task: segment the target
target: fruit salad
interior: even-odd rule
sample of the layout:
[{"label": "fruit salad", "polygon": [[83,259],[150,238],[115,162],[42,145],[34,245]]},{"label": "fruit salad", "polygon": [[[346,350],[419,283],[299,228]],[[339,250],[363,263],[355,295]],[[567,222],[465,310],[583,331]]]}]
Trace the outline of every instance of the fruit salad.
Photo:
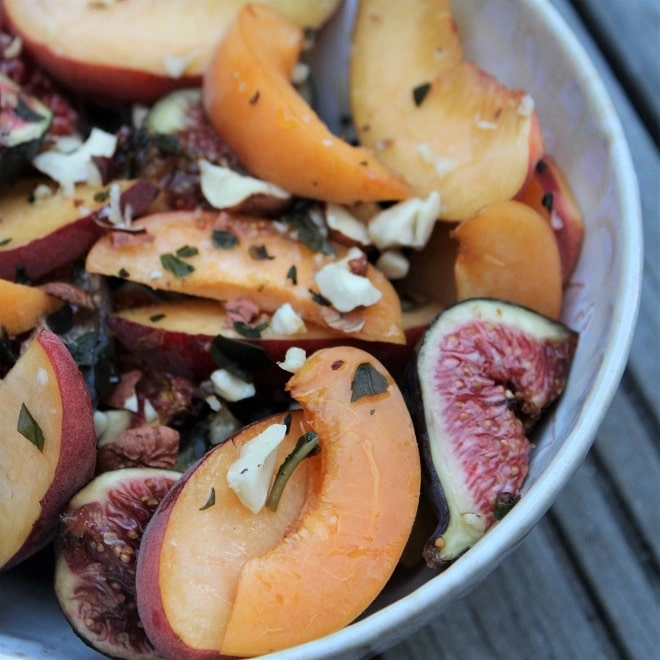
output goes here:
[{"label": "fruit salad", "polygon": [[[583,219],[559,163],[545,150],[542,127],[528,92],[507,87],[465,56],[449,0],[360,0],[355,13],[349,71],[351,119],[340,136],[319,116],[311,67],[317,36],[340,8],[339,0],[200,1],[183,5],[174,0],[95,1],[2,0],[0,47],[0,398],[4,414],[0,440],[0,571],[54,554],[54,593],[66,618],[82,641],[112,658],[252,657],[318,639],[348,625],[366,610],[401,566],[425,564],[439,573],[480,540],[520,499],[533,445],[529,435],[566,384],[579,336],[561,322],[563,294],[581,251]],[[154,12],[170,14],[154,32]],[[141,48],[120,47],[138,36]]]}]

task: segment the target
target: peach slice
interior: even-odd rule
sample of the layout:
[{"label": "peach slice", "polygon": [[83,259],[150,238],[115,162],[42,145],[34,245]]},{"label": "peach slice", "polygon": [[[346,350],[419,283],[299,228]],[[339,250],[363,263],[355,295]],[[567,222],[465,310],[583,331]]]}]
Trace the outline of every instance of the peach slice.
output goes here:
[{"label": "peach slice", "polygon": [[558,244],[562,265],[562,281],[566,286],[574,269],[580,254],[584,235],[584,220],[572,190],[561,168],[552,155],[546,153],[537,164],[529,181],[517,197],[518,200],[530,206],[545,218],[553,229]]},{"label": "peach slice", "polygon": [[11,336],[15,336],[33,329],[43,317],[53,312],[62,305],[62,301],[37,288],[12,282],[8,280],[0,279],[0,326]]},{"label": "peach slice", "polygon": [[[76,186],[74,197],[68,197],[46,180],[36,179],[23,179],[4,190],[0,198],[0,278],[14,280],[18,269],[22,269],[29,278],[37,279],[58,267],[85,253],[105,230],[96,221],[101,210],[108,205],[108,186],[98,186],[83,184]],[[134,183],[127,181],[117,182],[123,192],[129,189]]]},{"label": "peach slice", "polygon": [[[324,266],[347,254],[345,246],[334,245],[337,256],[330,256],[314,251],[289,234],[279,231],[270,220],[212,212],[179,211],[152,215],[141,219],[134,225],[144,228],[153,240],[119,247],[114,246],[112,234],[102,237],[90,250],[87,257],[87,268],[90,272],[118,276],[156,288],[224,301],[247,297],[257,304],[262,311],[273,313],[284,303],[290,303],[301,318],[324,327],[331,327],[358,339],[404,343],[399,299],[391,284],[377,269],[369,264],[364,275],[381,294],[379,302],[342,315],[314,294],[319,291],[314,276]],[[232,247],[215,247],[212,241],[217,231],[232,238]],[[342,318],[351,318],[359,322],[354,331],[341,325]],[[190,250],[194,255],[181,259],[175,255],[182,250]]]},{"label": "peach slice", "polygon": [[0,398],[2,402],[3,422],[0,432],[0,569],[6,569],[19,563],[46,545],[54,535],[59,514],[70,498],[93,477],[96,454],[96,443],[91,402],[81,373],[63,342],[52,332],[46,330],[39,333],[0,384]]},{"label": "peach slice", "polygon": [[278,185],[295,195],[345,204],[359,202],[403,199],[409,196],[409,188],[401,179],[383,166],[370,151],[352,146],[332,133],[291,84],[291,75],[302,47],[304,35],[299,27],[266,7],[248,4],[239,13],[226,32],[212,58],[204,79],[203,90],[204,104],[212,124],[223,139],[253,175]]},{"label": "peach slice", "polygon": [[[443,206],[441,220],[466,220],[488,204],[512,198],[523,187],[533,167],[543,152],[543,139],[531,97],[521,90],[509,89],[472,62],[462,61],[456,33],[446,2],[433,6],[426,0],[401,4],[386,0],[369,0],[357,15],[351,62],[351,106],[358,137],[363,145],[374,149],[380,161],[406,178],[416,196],[425,197],[434,189],[440,193]],[[397,12],[412,12],[415,19],[409,30],[400,28],[396,21]],[[435,52],[435,73],[433,65],[419,66],[419,53]],[[378,76],[373,74],[373,53],[378,53],[378,70],[388,73]]]},{"label": "peach slice", "polygon": [[[306,323],[306,331],[293,334],[264,333],[260,339],[247,339],[234,329],[222,304],[216,301],[190,298],[185,300],[162,302],[121,310],[109,316],[108,324],[119,344],[132,354],[137,362],[190,378],[207,378],[217,366],[210,351],[211,342],[218,335],[262,347],[274,364],[285,360],[287,350],[293,346],[303,348],[308,355],[321,348],[350,344],[361,345],[381,361],[394,376],[400,375],[424,330],[441,309],[440,303],[430,302],[402,312],[402,324],[406,339],[405,345],[371,341],[368,346],[358,340],[353,342],[342,333],[310,323]],[[286,378],[287,374],[277,367],[275,374],[270,373],[263,379],[269,385]]]},{"label": "peach slice", "polygon": [[320,451],[296,467],[275,512],[266,508],[252,514],[228,487],[225,475],[242,445],[283,416],[278,414],[239,432],[232,440],[213,450],[188,472],[160,505],[144,534],[137,570],[138,610],[146,632],[158,650],[169,657],[253,656],[289,647],[323,636],[348,624],[368,606],[385,585],[400,558],[414,520],[420,489],[420,461],[412,424],[400,392],[383,367],[372,356],[356,348],[338,347],[316,352],[292,378],[288,387],[303,409],[292,414],[291,429],[278,453],[281,462],[301,434],[311,430],[317,433]]},{"label": "peach slice", "polygon": [[[247,0],[197,0],[193,3],[182,0],[132,0],[128,2],[91,2],[87,0],[68,0],[64,2],[49,0],[4,0],[3,5],[5,21],[21,37],[26,49],[47,71],[71,88],[89,95],[113,100],[151,103],[173,89],[199,85],[211,53],[229,22]],[[316,0],[310,3],[297,0],[264,0],[302,27],[319,28],[337,8],[338,0]]]},{"label": "peach slice", "polygon": [[490,205],[474,217],[461,223],[453,230],[452,235],[458,242],[458,252],[455,264],[455,275],[458,300],[481,297],[497,298],[524,306],[553,319],[560,318],[562,298],[561,261],[555,237],[549,225],[536,211],[518,201],[507,201]]}]

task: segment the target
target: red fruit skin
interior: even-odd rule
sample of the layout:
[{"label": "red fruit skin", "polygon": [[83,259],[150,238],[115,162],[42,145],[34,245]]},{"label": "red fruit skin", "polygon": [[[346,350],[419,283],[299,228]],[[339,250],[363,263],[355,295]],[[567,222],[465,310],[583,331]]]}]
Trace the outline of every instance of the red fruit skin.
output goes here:
[{"label": "red fruit skin", "polygon": [[47,354],[61,387],[62,403],[65,409],[62,419],[60,454],[53,481],[40,503],[42,508],[40,517],[34,524],[31,532],[20,549],[0,570],[6,570],[18,564],[44,547],[54,538],[59,515],[70,498],[93,478],[96,459],[96,438],[93,420],[93,410],[91,400],[83,378],[68,349],[56,334],[48,330],[44,330],[33,340],[40,344]]}]

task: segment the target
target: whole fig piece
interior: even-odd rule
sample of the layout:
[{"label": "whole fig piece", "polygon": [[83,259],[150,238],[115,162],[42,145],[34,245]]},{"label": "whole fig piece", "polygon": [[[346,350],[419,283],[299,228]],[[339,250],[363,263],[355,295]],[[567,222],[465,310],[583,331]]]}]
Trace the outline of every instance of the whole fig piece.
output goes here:
[{"label": "whole fig piece", "polygon": [[439,524],[424,548],[423,555],[428,567],[442,570],[467,550],[517,502],[528,470],[528,459],[532,445],[527,436],[544,411],[564,389],[578,341],[578,334],[562,324],[523,307],[495,299],[470,299],[450,307],[439,314],[427,329],[417,350],[412,368],[407,373],[405,390],[422,453],[426,491]]}]

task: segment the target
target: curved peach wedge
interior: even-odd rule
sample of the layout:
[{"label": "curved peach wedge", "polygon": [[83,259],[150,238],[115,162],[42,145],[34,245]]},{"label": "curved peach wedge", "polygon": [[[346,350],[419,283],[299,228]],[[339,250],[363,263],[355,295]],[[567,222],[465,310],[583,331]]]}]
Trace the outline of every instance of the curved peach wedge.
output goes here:
[{"label": "curved peach wedge", "polygon": [[378,162],[373,153],[351,145],[332,134],[291,83],[291,75],[302,47],[304,35],[299,27],[266,7],[255,5],[246,5],[228,29],[212,57],[204,78],[203,89],[204,104],[212,124],[223,139],[253,175],[278,185],[295,195],[345,204],[370,201],[399,200],[409,197],[409,188],[400,178]]},{"label": "curved peach wedge", "polygon": [[458,242],[458,251],[454,269],[458,300],[482,297],[497,298],[529,308],[553,319],[558,319],[561,313],[562,293],[561,261],[555,237],[548,223],[535,211],[521,202],[507,201],[489,206],[472,218],[461,223],[453,230],[452,235]]},{"label": "curved peach wedge", "polygon": [[28,331],[35,327],[41,318],[53,312],[62,305],[61,301],[38,288],[12,282],[8,280],[0,279],[0,325],[11,337]]},{"label": "curved peach wedge", "polygon": [[532,207],[549,223],[555,234],[562,262],[562,279],[565,286],[567,284],[580,255],[584,234],[584,220],[570,185],[563,171],[553,156],[546,153],[537,164],[529,180],[516,199]]},{"label": "curved peach wedge", "polygon": [[59,514],[72,496],[93,477],[96,455],[96,443],[91,402],[82,376],[68,349],[56,334],[43,330],[38,334],[5,377],[0,382],[3,422],[0,432],[0,571],[16,565],[46,545],[54,536]]},{"label": "curved peach wedge", "polygon": [[253,656],[293,646],[323,636],[348,624],[368,606],[385,585],[400,558],[414,520],[420,489],[420,461],[412,423],[400,392],[385,369],[370,355],[356,348],[338,347],[316,352],[292,378],[288,387],[303,409],[292,412],[288,433],[277,450],[279,466],[302,434],[312,431],[318,435],[319,451],[296,466],[275,510],[266,507],[253,514],[227,485],[226,474],[244,444],[282,420],[283,414],[275,415],[243,429],[188,471],[158,508],[143,537],[137,568],[138,610],[146,632],[158,650],[168,657],[207,658],[226,656]]},{"label": "curved peach wedge", "polygon": [[[443,206],[440,219],[458,221],[469,218],[486,205],[514,197],[526,182],[533,167],[543,152],[543,139],[532,99],[522,90],[510,89],[472,62],[463,60],[458,35],[446,2],[436,3],[426,0],[398,3],[392,0],[367,0],[358,11],[353,40],[350,78],[351,110],[360,143],[374,150],[380,161],[403,176],[416,196],[425,197],[434,190],[440,193]],[[406,13],[405,19],[397,20],[399,13]],[[409,29],[398,25],[408,22]],[[374,52],[379,55],[374,66]]]},{"label": "curved peach wedge", "polygon": [[[380,298],[376,303],[341,314],[314,294],[320,290],[314,278],[322,268],[347,254],[345,246],[335,245],[336,256],[315,252],[290,234],[279,231],[270,220],[212,212],[179,211],[152,215],[135,222],[132,226],[144,228],[147,240],[120,246],[114,245],[112,233],[102,237],[88,253],[86,265],[90,272],[122,277],[155,288],[223,301],[248,298],[264,312],[272,313],[288,302],[300,317],[323,327],[344,330],[334,322],[348,317],[361,322],[345,332],[352,338],[405,344],[398,296],[386,277],[371,265],[367,266],[364,279],[380,292]],[[218,234],[233,239],[230,247],[213,244]],[[180,258],[177,254],[190,254]]]},{"label": "curved peach wedge", "polygon": [[[98,97],[124,101],[152,102],[173,89],[200,84],[204,68],[218,39],[239,9],[248,0],[196,0],[192,3],[184,0],[132,0],[128,2],[91,2],[87,0],[69,0],[62,2],[47,0],[4,0],[3,9],[7,23],[22,39],[26,49],[45,69],[68,86],[81,92]],[[264,0],[302,27],[316,28],[323,24],[336,8],[339,0],[322,0],[309,3],[296,0]]]}]

